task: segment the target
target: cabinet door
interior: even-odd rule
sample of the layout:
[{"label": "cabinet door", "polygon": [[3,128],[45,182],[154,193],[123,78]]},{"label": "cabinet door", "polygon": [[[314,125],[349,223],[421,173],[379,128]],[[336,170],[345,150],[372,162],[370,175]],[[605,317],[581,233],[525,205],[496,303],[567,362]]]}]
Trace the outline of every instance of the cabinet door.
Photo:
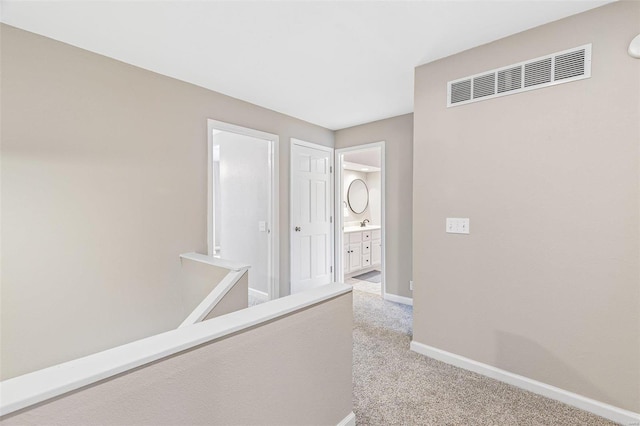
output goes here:
[{"label": "cabinet door", "polygon": [[372,242],[371,247],[371,265],[376,265],[381,264],[381,242],[380,240],[376,240]]},{"label": "cabinet door", "polygon": [[345,245],[343,251],[343,265],[344,273],[348,273],[351,271],[350,262],[350,247],[349,245]]},{"label": "cabinet door", "polygon": [[362,262],[361,256],[362,252],[361,251],[361,244],[349,244],[349,270],[354,271],[362,269],[361,260]]}]

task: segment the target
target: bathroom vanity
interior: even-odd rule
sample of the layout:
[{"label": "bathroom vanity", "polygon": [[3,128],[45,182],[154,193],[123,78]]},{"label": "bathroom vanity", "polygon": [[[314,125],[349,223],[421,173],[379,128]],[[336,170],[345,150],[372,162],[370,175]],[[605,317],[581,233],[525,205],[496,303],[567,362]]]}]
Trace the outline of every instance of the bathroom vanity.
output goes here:
[{"label": "bathroom vanity", "polygon": [[343,256],[344,274],[357,275],[351,273],[370,270],[374,267],[381,265],[382,252],[381,241],[381,226],[370,225],[365,227],[356,226],[344,227],[344,245]]}]

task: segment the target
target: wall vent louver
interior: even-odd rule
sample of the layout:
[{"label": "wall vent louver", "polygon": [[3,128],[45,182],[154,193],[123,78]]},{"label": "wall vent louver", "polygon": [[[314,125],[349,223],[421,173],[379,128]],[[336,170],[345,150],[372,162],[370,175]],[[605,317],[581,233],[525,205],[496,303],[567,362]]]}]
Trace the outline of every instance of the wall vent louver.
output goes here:
[{"label": "wall vent louver", "polygon": [[552,58],[547,58],[542,60],[525,64],[525,79],[524,86],[529,87],[537,85],[551,82],[551,72]]},{"label": "wall vent louver", "polygon": [[477,77],[473,79],[473,98],[475,99],[496,94],[495,93],[495,75],[496,74],[492,73]]},{"label": "wall vent louver", "polygon": [[498,72],[498,93],[503,93],[509,91],[516,90],[521,88],[522,80],[522,66],[512,68],[508,69]]},{"label": "wall vent louver", "polygon": [[447,107],[456,106],[536,89],[588,78],[591,76],[591,43],[575,48],[566,50],[530,60],[448,82],[447,87]]},{"label": "wall vent louver", "polygon": [[451,85],[451,94],[450,98],[452,103],[462,102],[467,101],[471,99],[471,80],[460,81],[455,83]]},{"label": "wall vent louver", "polygon": [[555,63],[554,80],[559,80],[579,76],[584,74],[584,63],[585,53],[584,48],[580,50],[560,55],[555,57]]}]

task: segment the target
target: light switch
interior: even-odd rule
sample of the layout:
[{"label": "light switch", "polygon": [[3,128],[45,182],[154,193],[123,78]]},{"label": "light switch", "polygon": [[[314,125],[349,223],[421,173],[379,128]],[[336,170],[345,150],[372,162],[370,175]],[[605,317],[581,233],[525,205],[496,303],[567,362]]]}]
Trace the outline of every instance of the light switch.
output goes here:
[{"label": "light switch", "polygon": [[449,233],[455,233],[455,229],[456,219],[454,218],[446,218],[446,232]]},{"label": "light switch", "polygon": [[261,232],[265,232],[267,231],[266,226],[266,221],[259,221],[259,231]]},{"label": "light switch", "polygon": [[469,234],[469,218],[461,218],[463,219],[459,219],[459,233],[465,234]]},{"label": "light switch", "polygon": [[446,218],[446,232],[448,233],[465,234],[469,234],[470,230],[470,223],[469,218]]}]

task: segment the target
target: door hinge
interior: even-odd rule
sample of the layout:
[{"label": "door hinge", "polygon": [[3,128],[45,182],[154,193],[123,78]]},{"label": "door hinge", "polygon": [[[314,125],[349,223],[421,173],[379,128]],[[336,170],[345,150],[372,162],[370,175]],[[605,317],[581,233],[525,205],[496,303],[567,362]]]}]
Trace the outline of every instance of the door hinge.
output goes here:
[{"label": "door hinge", "polygon": [[331,165],[330,167],[330,173],[334,172],[333,171],[333,169]]},{"label": "door hinge", "polygon": [[330,273],[333,273],[333,266],[330,266]]},{"label": "door hinge", "polygon": [[330,216],[330,223],[333,223],[333,218],[334,217]]}]

